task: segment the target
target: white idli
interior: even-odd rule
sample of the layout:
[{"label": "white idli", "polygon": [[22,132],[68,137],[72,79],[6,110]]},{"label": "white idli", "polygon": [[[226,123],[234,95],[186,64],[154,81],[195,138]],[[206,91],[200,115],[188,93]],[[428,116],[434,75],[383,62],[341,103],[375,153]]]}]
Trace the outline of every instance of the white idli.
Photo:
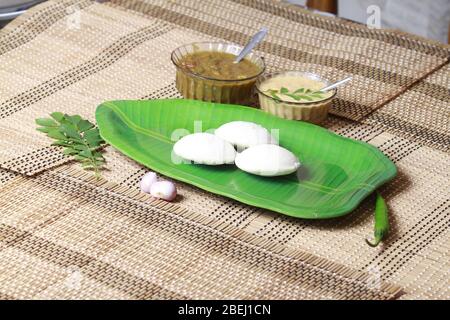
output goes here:
[{"label": "white idli", "polygon": [[192,161],[197,164],[215,165],[230,164],[234,163],[236,152],[234,148],[230,143],[215,135],[208,133],[195,133],[183,137],[175,143],[173,150],[176,155],[186,160]]},{"label": "white idli", "polygon": [[264,144],[251,147],[238,154],[235,159],[235,163],[238,168],[249,173],[262,176],[280,176],[289,174],[295,172],[300,167],[300,163],[297,157],[290,151],[277,145],[271,144]]}]

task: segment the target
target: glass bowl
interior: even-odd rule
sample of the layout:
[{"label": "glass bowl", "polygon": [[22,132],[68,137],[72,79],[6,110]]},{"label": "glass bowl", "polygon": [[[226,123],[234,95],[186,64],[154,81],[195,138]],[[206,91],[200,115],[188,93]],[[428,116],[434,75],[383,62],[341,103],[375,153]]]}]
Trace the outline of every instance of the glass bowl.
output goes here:
[{"label": "glass bowl", "polygon": [[261,85],[269,79],[280,76],[292,76],[305,78],[320,82],[325,86],[330,85],[330,82],[313,73],[297,71],[284,71],[261,76],[256,83],[256,89],[259,99],[261,109],[282,118],[293,120],[300,120],[318,124],[322,123],[327,117],[331,104],[337,93],[337,89],[330,90],[331,95],[320,100],[308,101],[288,101],[281,99],[277,99],[273,97],[265,92],[261,91]]},{"label": "glass bowl", "polygon": [[265,70],[265,64],[262,58],[252,52],[246,56],[246,59],[257,65],[260,69],[259,73],[244,79],[229,79],[225,80],[204,76],[186,68],[180,63],[184,55],[198,51],[215,51],[228,53],[236,55],[242,50],[242,47],[231,44],[215,42],[200,42],[182,46],[174,50],[171,55],[171,59],[176,67],[176,87],[185,99],[193,99],[219,103],[248,105],[252,103],[253,88],[255,83],[258,78]]}]

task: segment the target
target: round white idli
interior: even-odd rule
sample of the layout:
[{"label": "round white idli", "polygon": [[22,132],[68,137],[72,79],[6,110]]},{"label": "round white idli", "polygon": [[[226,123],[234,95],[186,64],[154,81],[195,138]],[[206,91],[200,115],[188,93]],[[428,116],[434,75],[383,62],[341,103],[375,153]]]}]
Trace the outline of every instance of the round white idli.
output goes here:
[{"label": "round white idli", "polygon": [[232,121],[224,124],[215,130],[215,135],[227,141],[236,147],[239,152],[249,147],[261,144],[276,144],[277,140],[271,135],[267,129],[258,124],[252,122],[242,121]]},{"label": "round white idli", "polygon": [[230,143],[215,135],[208,133],[196,133],[185,136],[177,141],[173,147],[173,150],[176,155],[186,160],[192,161],[198,164],[215,165],[230,164],[234,163],[236,152],[234,148]]},{"label": "round white idli", "polygon": [[300,163],[297,157],[290,151],[277,145],[269,144],[264,144],[251,147],[238,154],[235,159],[236,166],[243,171],[253,174],[263,176],[280,176],[289,174],[295,172],[300,167]]}]

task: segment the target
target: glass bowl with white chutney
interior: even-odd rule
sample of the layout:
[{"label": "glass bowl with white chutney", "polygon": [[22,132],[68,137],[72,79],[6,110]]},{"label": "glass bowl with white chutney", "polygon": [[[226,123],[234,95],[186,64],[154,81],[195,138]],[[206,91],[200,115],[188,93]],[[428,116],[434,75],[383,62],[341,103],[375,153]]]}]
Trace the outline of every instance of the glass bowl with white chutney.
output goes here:
[{"label": "glass bowl with white chutney", "polygon": [[316,124],[322,123],[327,117],[331,104],[337,93],[337,88],[323,93],[319,90],[331,84],[330,82],[313,73],[297,71],[284,71],[261,76],[257,81],[256,88],[261,109],[282,118],[293,120],[298,120],[310,122]]}]

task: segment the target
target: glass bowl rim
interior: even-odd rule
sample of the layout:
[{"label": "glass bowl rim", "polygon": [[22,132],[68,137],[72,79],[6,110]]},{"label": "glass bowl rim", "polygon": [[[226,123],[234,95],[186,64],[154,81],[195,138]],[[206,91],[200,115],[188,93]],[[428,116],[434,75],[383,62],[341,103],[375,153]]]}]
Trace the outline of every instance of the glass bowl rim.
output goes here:
[{"label": "glass bowl rim", "polygon": [[[181,67],[175,60],[174,56],[176,51],[180,50],[182,48],[196,44],[220,44],[228,46],[233,46],[242,49],[243,47],[239,45],[231,43],[223,42],[211,42],[206,41],[202,42],[195,42],[188,44],[182,45],[173,50],[171,54],[171,60],[174,65],[185,73],[205,80],[209,80],[219,82],[225,82],[229,83],[234,82],[242,82],[251,80],[256,79],[264,73],[266,69],[266,65],[263,57],[255,54],[261,62],[262,66],[261,70],[258,74],[242,79],[219,79],[202,75],[194,72],[188,69]],[[226,52],[224,51],[218,51],[221,52]]]},{"label": "glass bowl rim", "polygon": [[301,75],[305,76],[310,79],[322,82],[327,86],[332,83],[323,78],[319,75],[311,72],[300,71],[294,70],[288,70],[284,71],[280,71],[271,73],[264,76],[264,80],[259,79],[255,86],[256,92],[276,102],[281,103],[296,105],[314,104],[321,103],[334,99],[338,92],[337,88],[333,89],[333,95],[327,98],[320,100],[300,102],[288,101],[280,99],[279,100],[265,93],[260,90],[259,85],[263,83],[264,81],[279,75],[283,74],[294,73],[299,76]]}]

